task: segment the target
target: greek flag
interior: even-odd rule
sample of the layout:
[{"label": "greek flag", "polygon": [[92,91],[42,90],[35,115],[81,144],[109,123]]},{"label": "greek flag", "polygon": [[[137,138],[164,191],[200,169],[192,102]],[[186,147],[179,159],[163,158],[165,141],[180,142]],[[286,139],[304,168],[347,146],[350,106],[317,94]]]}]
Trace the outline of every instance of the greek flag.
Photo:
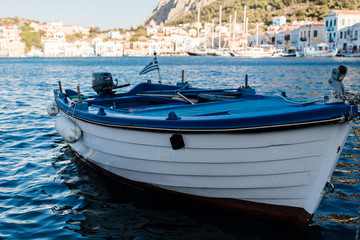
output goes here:
[{"label": "greek flag", "polygon": [[141,75],[142,75],[154,70],[159,70],[159,67],[158,62],[156,56],[155,56],[153,60],[138,74]]}]

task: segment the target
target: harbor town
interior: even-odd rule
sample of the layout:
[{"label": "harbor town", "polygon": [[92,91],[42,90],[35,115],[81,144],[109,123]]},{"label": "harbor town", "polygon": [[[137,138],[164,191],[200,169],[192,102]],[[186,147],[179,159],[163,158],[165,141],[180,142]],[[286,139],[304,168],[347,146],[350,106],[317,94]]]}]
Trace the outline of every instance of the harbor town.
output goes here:
[{"label": "harbor town", "polygon": [[227,20],[221,19],[221,6],[219,19],[215,19],[210,22],[200,22],[200,9],[198,13],[198,19],[191,24],[181,24],[173,26],[151,22],[145,27],[141,26],[143,31],[139,33],[134,30],[124,30],[94,31],[95,28],[70,25],[66,25],[61,21],[54,21],[50,23],[41,23],[33,21],[27,25],[28,31],[39,34],[40,43],[35,46],[27,46],[24,40],[22,28],[15,24],[4,24],[0,26],[0,57],[85,57],[100,56],[107,57],[130,56],[152,56],[155,51],[158,55],[169,56],[205,55],[222,56],[234,56],[245,49],[249,49],[257,47],[263,51],[270,52],[269,56],[295,56],[295,52],[299,52],[301,57],[306,55],[305,49],[311,47],[320,47],[320,51],[333,50],[333,56],[359,56],[360,50],[360,10],[331,10],[327,16],[321,21],[295,21],[288,23],[285,16],[275,16],[270,26],[264,31],[260,30],[261,24],[250,30],[245,8],[244,13],[234,12],[234,16]]}]

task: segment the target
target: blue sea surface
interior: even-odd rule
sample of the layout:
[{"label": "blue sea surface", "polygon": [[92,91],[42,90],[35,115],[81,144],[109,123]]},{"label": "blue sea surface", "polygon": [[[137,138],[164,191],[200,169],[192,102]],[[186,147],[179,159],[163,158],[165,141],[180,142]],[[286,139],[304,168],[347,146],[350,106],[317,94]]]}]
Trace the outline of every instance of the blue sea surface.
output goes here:
[{"label": "blue sea surface", "polygon": [[[97,172],[79,159],[75,155],[54,129],[55,118],[48,116],[46,108],[53,97],[53,89],[57,89],[59,80],[64,88],[76,89],[78,84],[83,94],[94,94],[91,85],[91,73],[103,71],[111,72],[120,84],[129,83],[133,86],[138,83],[148,80],[158,81],[158,73],[155,71],[140,77],[138,73],[152,60],[152,57],[121,57],[119,58],[0,58],[0,239],[143,239],[147,240],[202,239],[349,239],[360,240],[359,224],[360,184],[360,144],[354,133],[350,135],[331,179],[335,187],[335,192],[325,194],[311,224],[307,228],[300,230],[293,229],[286,226],[238,215],[226,213],[212,208],[200,206],[177,199],[142,190],[120,183]],[[257,93],[274,95],[285,91],[288,96],[314,100],[321,99],[332,92],[327,82],[331,69],[341,64],[348,66],[348,74],[344,81],[346,89],[360,93],[360,58],[268,58],[256,59],[213,57],[159,57],[160,72],[163,83],[175,83],[181,81],[181,71],[185,69],[185,80],[195,87],[221,88],[234,88],[244,84],[244,76],[248,73],[250,85],[256,89]],[[355,128],[360,136],[360,125],[356,123]]]}]

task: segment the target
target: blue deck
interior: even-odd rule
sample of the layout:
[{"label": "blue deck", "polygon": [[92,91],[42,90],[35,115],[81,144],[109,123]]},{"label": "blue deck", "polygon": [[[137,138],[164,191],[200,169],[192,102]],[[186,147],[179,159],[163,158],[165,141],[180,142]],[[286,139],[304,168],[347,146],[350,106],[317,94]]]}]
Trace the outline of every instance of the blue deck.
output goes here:
[{"label": "blue deck", "polygon": [[[181,91],[178,87],[156,84],[139,84],[127,93],[118,94],[110,98],[101,99],[94,95],[85,101],[89,107],[82,110],[78,109],[69,111],[77,118],[96,123],[115,126],[125,126],[164,129],[212,130],[229,129],[254,128],[269,126],[279,126],[330,120],[330,119],[343,118],[348,119],[357,117],[358,113],[357,106],[341,103],[328,104],[321,102],[305,105],[290,103],[279,97],[266,96],[242,93],[241,89],[234,91],[228,91],[214,90],[207,94],[198,89],[187,89],[181,92],[191,99],[197,98],[197,104],[191,104],[185,101],[181,101],[169,97]],[[63,111],[68,112],[71,102],[65,103],[63,98],[56,93],[56,102]],[[100,107],[104,110],[105,115],[98,115]]]}]

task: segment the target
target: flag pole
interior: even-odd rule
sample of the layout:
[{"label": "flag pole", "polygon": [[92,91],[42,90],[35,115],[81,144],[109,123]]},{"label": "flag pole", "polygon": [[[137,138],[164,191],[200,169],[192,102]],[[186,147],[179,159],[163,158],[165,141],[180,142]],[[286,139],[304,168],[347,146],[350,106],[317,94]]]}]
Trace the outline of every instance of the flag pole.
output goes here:
[{"label": "flag pole", "polygon": [[[159,83],[161,84],[162,83],[160,74],[160,70],[158,67],[157,71],[158,69]],[[157,63],[158,62],[157,59],[156,51],[154,51],[154,55],[156,59]]]}]

